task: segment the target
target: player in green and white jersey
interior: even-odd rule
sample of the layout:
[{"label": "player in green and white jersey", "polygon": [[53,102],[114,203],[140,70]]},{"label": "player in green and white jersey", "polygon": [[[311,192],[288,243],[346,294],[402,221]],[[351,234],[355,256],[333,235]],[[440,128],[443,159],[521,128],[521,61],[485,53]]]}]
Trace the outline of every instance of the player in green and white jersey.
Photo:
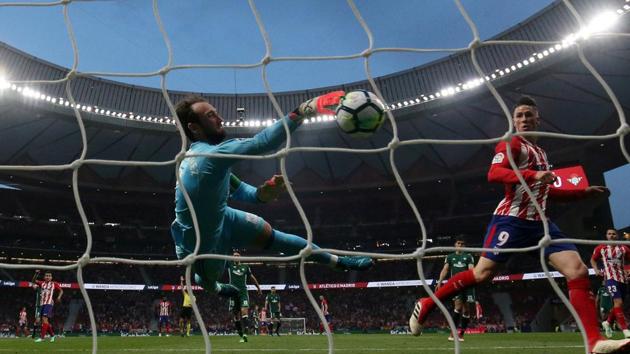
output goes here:
[{"label": "player in green and white jersey", "polygon": [[[229,310],[233,313],[235,325],[240,337],[241,337],[240,342],[248,342],[247,335],[249,332],[249,321],[248,317],[249,307],[249,298],[247,288],[247,277],[251,278],[257,289],[258,295],[262,294],[261,291],[260,286],[256,278],[252,273],[249,266],[241,263],[240,261],[233,261],[228,264],[229,283],[238,289],[238,295],[229,299]],[[241,255],[237,252],[233,252],[233,256],[238,257]]]},{"label": "player in green and white jersey", "polygon": [[[39,332],[39,328],[41,321],[40,294],[41,290],[39,287],[35,289],[35,300],[34,313],[33,330],[30,336],[34,339]],[[39,275],[40,270],[36,270],[31,283],[35,283]]]},{"label": "player in green and white jersey", "polygon": [[607,338],[611,338],[613,336],[613,332],[612,328],[610,324],[607,320],[609,314],[613,307],[613,299],[606,285],[606,280],[604,279],[596,294],[596,307],[599,312],[600,318],[603,322],[602,323],[602,327],[604,328],[605,334]]},{"label": "player in green and white jersey", "polygon": [[268,326],[269,330],[269,335],[273,335],[274,332],[273,327],[274,322],[276,326],[275,331],[276,335],[280,336],[279,329],[281,325],[281,307],[280,296],[276,291],[276,287],[272,286],[271,291],[266,297],[265,302],[265,308],[267,309],[270,316],[270,321]]},{"label": "player in green and white jersey", "polygon": [[[465,247],[465,242],[463,238],[459,237],[455,241],[456,252],[450,254],[446,256],[445,262],[437,283],[435,291],[441,286],[447,275],[451,277],[458,273],[474,268],[474,257],[469,253],[463,252],[458,248]],[[453,297],[454,307],[452,317],[456,326],[459,326],[459,341],[464,341],[463,337],[469,322],[471,313],[473,313],[473,307],[476,302],[474,288],[468,288]],[[455,339],[451,335],[448,339],[451,341]]]}]

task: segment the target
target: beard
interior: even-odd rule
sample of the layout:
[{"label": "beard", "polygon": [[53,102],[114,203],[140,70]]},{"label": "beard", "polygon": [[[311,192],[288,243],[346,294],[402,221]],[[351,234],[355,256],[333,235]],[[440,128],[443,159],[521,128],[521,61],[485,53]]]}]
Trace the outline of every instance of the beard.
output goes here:
[{"label": "beard", "polygon": [[208,140],[211,144],[216,145],[224,141],[226,137],[226,131],[222,129],[218,131],[206,132],[208,139]]}]

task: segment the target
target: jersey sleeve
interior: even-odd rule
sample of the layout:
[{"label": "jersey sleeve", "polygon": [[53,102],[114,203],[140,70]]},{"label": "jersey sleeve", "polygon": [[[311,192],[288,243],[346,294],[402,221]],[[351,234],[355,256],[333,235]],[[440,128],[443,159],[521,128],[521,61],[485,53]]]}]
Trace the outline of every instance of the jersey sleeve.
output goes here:
[{"label": "jersey sleeve", "polygon": [[470,265],[474,266],[474,258],[471,253],[470,255],[469,253],[468,258],[468,263],[469,267]]},{"label": "jersey sleeve", "polygon": [[[286,136],[283,122],[287,123],[290,132],[294,131],[300,124],[286,116],[270,126],[264,129],[251,138],[241,139],[231,139],[217,146],[216,153],[223,154],[254,155],[258,155],[270,152],[278,147],[286,140]],[[237,158],[217,158],[214,162],[220,165],[229,166],[240,160]]]},{"label": "jersey sleeve", "polygon": [[257,197],[257,188],[246,183],[242,181],[235,175],[231,173],[230,178],[230,197],[235,200],[252,203],[262,203]]},{"label": "jersey sleeve", "polygon": [[52,283],[54,284],[54,290],[58,290],[61,289],[60,283],[56,282]]},{"label": "jersey sleeve", "polygon": [[[489,182],[493,183],[514,184],[520,183],[514,170],[511,168],[507,154],[508,142],[503,141],[498,143],[495,149],[495,153],[487,177]],[[509,144],[513,157],[517,165],[519,161],[520,149],[520,141],[514,137]],[[534,170],[523,169],[519,170],[526,182],[533,182],[536,174]]]},{"label": "jersey sleeve", "polygon": [[602,247],[601,244],[594,249],[591,259],[595,260],[596,261],[600,259],[601,259],[601,253],[600,251]]}]

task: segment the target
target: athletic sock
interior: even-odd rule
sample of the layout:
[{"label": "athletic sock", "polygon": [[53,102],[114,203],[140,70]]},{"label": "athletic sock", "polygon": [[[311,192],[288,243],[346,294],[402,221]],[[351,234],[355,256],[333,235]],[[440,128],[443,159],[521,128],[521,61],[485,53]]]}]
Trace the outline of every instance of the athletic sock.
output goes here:
[{"label": "athletic sock", "polygon": [[247,335],[248,333],[249,335],[249,325],[248,316],[246,315],[247,316],[242,316],[241,321],[242,326],[243,330],[243,333]]},{"label": "athletic sock", "polygon": [[599,328],[599,323],[596,312],[594,294],[591,292],[589,279],[586,277],[570,280],[567,283],[569,291],[569,298],[579,317],[584,326],[588,343],[590,349],[594,346],[596,342],[602,339]]},{"label": "athletic sock", "polygon": [[281,322],[279,320],[276,325],[276,334],[279,335],[279,330],[281,326]]},{"label": "athletic sock", "polygon": [[47,334],[48,326],[50,324],[44,323],[42,323],[41,326],[40,336],[42,339],[45,338],[46,332]]},{"label": "athletic sock", "polygon": [[[273,229],[271,238],[264,248],[273,251],[285,253],[287,255],[294,255],[298,254],[300,250],[307,246],[307,240],[301,237]],[[306,259],[320,263],[333,266],[336,264],[337,257],[329,253],[321,253],[317,254],[313,254]],[[313,249],[320,249],[317,245],[313,244]]]},{"label": "athletic sock", "polygon": [[456,327],[459,327],[461,322],[461,315],[459,311],[455,310],[453,312],[452,318]]},{"label": "athletic sock", "polygon": [[[435,293],[435,296],[441,301],[449,298],[467,288],[477,283],[472,269],[461,272],[450,278],[446,284],[438,289]],[[422,310],[426,317],[435,307],[435,302],[429,297],[424,299],[422,304],[424,308]]]},{"label": "athletic sock", "polygon": [[621,330],[623,330],[628,329],[627,326],[626,320],[623,311],[624,310],[620,307],[613,307],[612,312],[613,312],[618,325]]},{"label": "athletic sock", "polygon": [[240,337],[244,336],[243,335],[243,331],[241,321],[237,320],[235,322],[235,326]]},{"label": "athletic sock", "polygon": [[614,308],[610,310],[608,316],[607,321],[611,326],[614,323],[615,317]]},{"label": "athletic sock", "polygon": [[461,321],[461,325],[459,335],[461,337],[463,337],[466,329],[468,326],[470,319],[469,315],[462,315]]},{"label": "athletic sock", "polygon": [[190,335],[191,326],[191,322],[187,322],[186,327],[186,335],[190,336],[188,335]]}]

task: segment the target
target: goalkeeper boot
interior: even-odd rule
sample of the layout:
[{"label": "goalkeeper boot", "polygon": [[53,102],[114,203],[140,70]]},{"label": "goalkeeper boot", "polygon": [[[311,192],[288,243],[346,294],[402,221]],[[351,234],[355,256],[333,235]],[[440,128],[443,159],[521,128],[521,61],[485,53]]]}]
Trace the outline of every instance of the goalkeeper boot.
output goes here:
[{"label": "goalkeeper boot", "polygon": [[342,270],[357,270],[362,271],[370,269],[374,265],[374,261],[370,257],[356,256],[340,256],[337,261],[336,268]]},{"label": "goalkeeper boot", "polygon": [[224,297],[236,297],[240,293],[239,292],[238,288],[233,285],[229,284],[227,284],[217,283],[217,294]]},{"label": "goalkeeper boot", "polygon": [[615,340],[605,339],[597,341],[591,349],[591,354],[611,354],[630,353],[630,339]]}]

